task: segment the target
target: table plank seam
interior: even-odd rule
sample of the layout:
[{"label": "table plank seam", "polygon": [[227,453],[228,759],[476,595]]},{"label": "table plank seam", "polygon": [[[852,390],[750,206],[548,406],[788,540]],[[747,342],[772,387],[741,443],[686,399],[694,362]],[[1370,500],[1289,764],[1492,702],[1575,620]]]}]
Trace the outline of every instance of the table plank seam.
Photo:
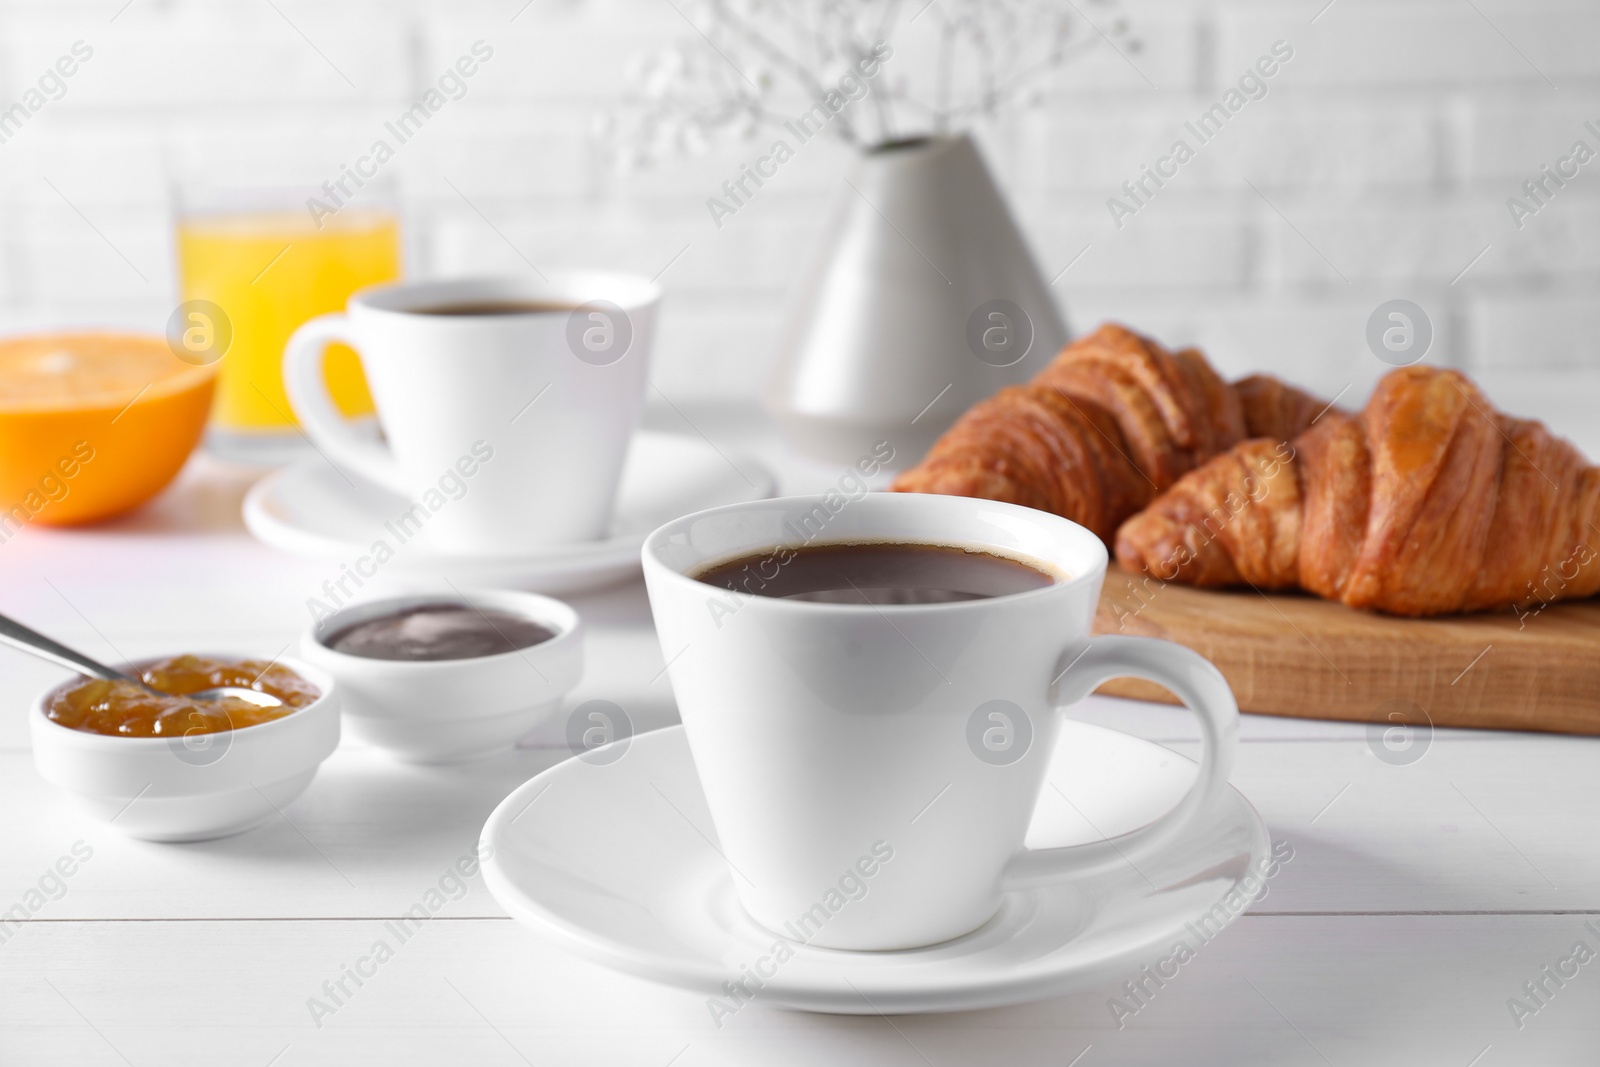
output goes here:
[{"label": "table plank seam", "polygon": [[[1248,911],[1239,915],[1240,919],[1322,917],[1345,918],[1392,917],[1423,918],[1485,917],[1533,917],[1600,916],[1600,908],[1586,909],[1524,910],[1498,909],[1457,910],[1365,910],[1351,911],[1317,910]],[[123,917],[69,918],[31,918],[11,921],[21,926],[36,925],[73,925],[131,923],[324,923],[393,921],[416,917],[400,914],[381,915],[333,916]],[[430,916],[425,922],[513,922],[511,916]]]}]

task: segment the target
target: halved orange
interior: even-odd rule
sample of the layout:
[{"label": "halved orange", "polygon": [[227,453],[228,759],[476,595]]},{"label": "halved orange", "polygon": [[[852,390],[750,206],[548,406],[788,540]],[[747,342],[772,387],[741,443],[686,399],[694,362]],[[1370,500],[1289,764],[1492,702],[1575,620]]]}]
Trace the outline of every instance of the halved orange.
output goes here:
[{"label": "halved orange", "polygon": [[0,339],[0,543],[26,524],[69,525],[109,518],[143,504],[171,482],[201,437],[209,413],[216,376],[216,365],[196,366],[177,359],[162,336],[111,332],[61,332]]}]

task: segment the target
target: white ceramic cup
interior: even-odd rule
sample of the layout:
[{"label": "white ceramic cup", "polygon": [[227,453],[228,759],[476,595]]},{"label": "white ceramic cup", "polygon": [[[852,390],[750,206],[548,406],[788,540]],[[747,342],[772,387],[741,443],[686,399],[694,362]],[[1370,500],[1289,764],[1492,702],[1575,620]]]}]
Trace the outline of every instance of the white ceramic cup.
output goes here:
[{"label": "white ceramic cup", "polygon": [[[482,279],[390,284],[353,294],[346,312],[320,316],[299,327],[285,348],[284,375],[288,396],[307,436],[331,461],[428,509],[415,524],[437,550],[492,553],[597,539],[606,533],[627,447],[642,410],[659,287],[641,276],[577,271],[542,280]],[[338,341],[358,351],[387,442],[386,448],[347,422],[332,402],[322,373],[325,349]],[[427,314],[425,308],[533,301],[567,309],[512,314]]]},{"label": "white ceramic cup", "polygon": [[[648,593],[687,738],[738,897],[752,919],[784,937],[830,948],[888,950],[935,944],[976,930],[995,915],[1007,889],[1055,881],[1138,859],[1171,843],[1224,792],[1232,763],[1238,708],[1217,668],[1189,649],[1156,639],[1089,635],[1108,556],[1099,538],[1068,520],[1020,506],[964,497],[873,493],[857,497],[794,497],[729,506],[682,517],[654,531],[642,550]],[[1077,701],[1110,678],[1130,675],[1161,683],[1198,714],[1204,746],[1197,781],[1174,809],[1141,830],[1093,844],[1031,851],[1023,843],[1058,733],[1059,707]],[[708,564],[762,551],[770,561],[754,568],[768,577],[806,537],[812,542],[893,541],[974,547],[1041,562],[1067,578],[1034,591],[966,602],[875,607],[786,600],[719,589],[691,577]]]}]

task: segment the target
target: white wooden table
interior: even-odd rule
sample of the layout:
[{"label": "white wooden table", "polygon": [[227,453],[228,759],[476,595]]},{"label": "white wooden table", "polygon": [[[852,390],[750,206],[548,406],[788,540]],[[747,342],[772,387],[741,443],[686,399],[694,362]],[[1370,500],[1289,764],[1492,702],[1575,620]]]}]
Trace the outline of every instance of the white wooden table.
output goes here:
[{"label": "white wooden table", "polygon": [[[1535,1065],[1600,1063],[1600,739],[1437,730],[1423,759],[1402,767],[1376,759],[1363,726],[1246,716],[1235,782],[1294,853],[1265,896],[1119,1029],[1108,1006],[1110,987],[1033,1005],[948,1016],[835,1019],[751,1006],[718,1030],[701,997],[612,973],[546,944],[505,918],[477,877],[318,1026],[307,1003],[386,933],[383,923],[419,902],[473,846],[487,813],[515,786],[568,754],[553,732],[511,755],[464,770],[410,768],[347,742],[279,822],[221,842],[175,846],[135,842],[81,820],[33,770],[25,718],[28,701],[62,673],[0,649],[0,912],[22,901],[35,913],[0,942],[0,1064],[275,1065],[368,1063],[569,1064],[995,1064]],[[27,533],[0,547],[0,609],[108,659],[201,647],[274,655],[296,638],[328,565],[281,555],[252,542],[237,518],[249,472],[197,457],[170,493],[140,515],[97,530]],[[587,675],[572,701],[603,697],[624,706],[641,731],[676,721],[641,584],[571,598],[591,626]],[[1093,697],[1077,713],[1192,754],[1198,745],[1183,711]],[[787,491],[816,489],[835,473],[791,458],[758,428],[706,417],[695,422],[723,447],[752,447],[778,468]],[[1567,387],[1571,417],[1548,420],[1600,456],[1585,384]],[[1582,941],[1597,954],[1559,987],[1545,976]],[[1536,385],[1519,380],[1495,391],[1508,406]],[[49,873],[75,851],[93,853],[59,881]],[[1551,991],[1539,1005],[1524,990],[1531,980]],[[1516,1021],[1509,998],[1539,1009]],[[1543,412],[1562,390],[1537,390]]]}]

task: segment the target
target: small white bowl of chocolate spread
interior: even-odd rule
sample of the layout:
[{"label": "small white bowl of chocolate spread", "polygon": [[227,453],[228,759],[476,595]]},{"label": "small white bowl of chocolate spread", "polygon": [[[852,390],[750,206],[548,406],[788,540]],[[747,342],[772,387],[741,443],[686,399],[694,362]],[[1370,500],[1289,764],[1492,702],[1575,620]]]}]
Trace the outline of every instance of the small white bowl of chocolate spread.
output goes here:
[{"label": "small white bowl of chocolate spread", "polygon": [[415,594],[351,604],[307,629],[301,640],[301,656],[334,676],[342,690],[344,727],[351,736],[383,749],[404,762],[455,763],[486,757],[508,749],[557,710],[563,697],[576,685],[582,672],[582,624],[575,610],[559,600],[517,590],[453,590],[444,595]]}]

